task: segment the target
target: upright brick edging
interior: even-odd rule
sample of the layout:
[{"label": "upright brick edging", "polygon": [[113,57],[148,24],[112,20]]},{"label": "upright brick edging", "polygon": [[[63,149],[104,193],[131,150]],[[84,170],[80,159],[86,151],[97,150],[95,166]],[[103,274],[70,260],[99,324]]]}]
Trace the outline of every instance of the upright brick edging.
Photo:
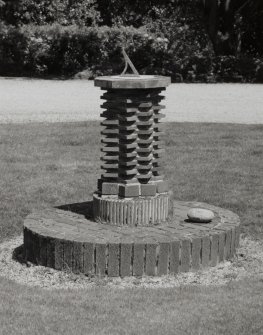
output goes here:
[{"label": "upright brick edging", "polygon": [[93,194],[93,210],[94,220],[101,223],[110,224],[120,226],[146,226],[165,223],[168,219],[169,207],[169,194],[166,192],[150,197],[141,197],[137,199],[129,199],[125,198],[121,199],[113,197],[101,197],[97,194]]},{"label": "upright brick edging", "polygon": [[[88,275],[109,276],[158,276],[198,270],[210,266],[215,266],[220,262],[233,258],[239,243],[240,223],[238,216],[230,211],[206,204],[174,201],[174,218],[169,223],[147,227],[123,227],[101,224],[87,219],[82,215],[58,209],[50,209],[30,214],[24,222],[24,253],[27,260],[33,263],[54,268],[60,270]],[[186,213],[190,207],[201,207],[210,209],[214,211],[215,217],[210,224],[199,224],[191,223],[186,220]]]}]

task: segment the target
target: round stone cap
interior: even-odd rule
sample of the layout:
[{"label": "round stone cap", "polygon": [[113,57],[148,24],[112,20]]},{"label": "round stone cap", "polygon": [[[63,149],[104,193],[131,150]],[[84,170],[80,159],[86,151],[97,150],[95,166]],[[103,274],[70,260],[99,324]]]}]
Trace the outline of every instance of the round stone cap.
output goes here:
[{"label": "round stone cap", "polygon": [[100,87],[103,89],[139,89],[158,88],[167,87],[171,82],[171,78],[166,76],[146,75],[134,76],[136,75],[118,75],[116,76],[104,76],[95,78],[94,85]]}]

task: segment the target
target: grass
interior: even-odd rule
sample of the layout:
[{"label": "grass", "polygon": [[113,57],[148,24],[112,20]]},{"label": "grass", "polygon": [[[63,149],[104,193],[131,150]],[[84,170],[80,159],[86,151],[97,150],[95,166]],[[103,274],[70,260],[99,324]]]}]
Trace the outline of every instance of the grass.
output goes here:
[{"label": "grass", "polygon": [[263,324],[262,318],[263,296],[262,290],[263,286],[262,282],[251,281],[246,283],[242,282],[225,287],[213,288],[205,288],[190,287],[171,289],[109,289],[102,287],[97,287],[87,290],[69,291],[44,291],[40,289],[23,287],[2,279],[0,283],[1,291],[1,299],[4,303],[0,309],[0,317],[2,334],[138,334],[241,334],[262,334]]},{"label": "grass", "polygon": [[[19,285],[0,277],[0,334],[153,334],[261,334],[263,330],[262,312],[263,308],[263,282],[258,279],[244,281],[217,288],[207,287],[187,287],[175,289],[118,289],[110,290],[102,285],[92,289],[73,291],[67,290],[48,291]],[[32,210],[62,204],[88,200],[96,188],[96,181],[100,174],[99,149],[99,122],[85,123],[6,125],[0,125],[0,189],[0,241],[21,233],[24,216]],[[166,124],[166,151],[165,172],[175,198],[182,200],[194,200],[203,201],[230,209],[240,215],[243,232],[259,239],[263,238],[262,217],[263,171],[262,167],[263,149],[262,139],[263,126],[253,126],[218,124]]]}]

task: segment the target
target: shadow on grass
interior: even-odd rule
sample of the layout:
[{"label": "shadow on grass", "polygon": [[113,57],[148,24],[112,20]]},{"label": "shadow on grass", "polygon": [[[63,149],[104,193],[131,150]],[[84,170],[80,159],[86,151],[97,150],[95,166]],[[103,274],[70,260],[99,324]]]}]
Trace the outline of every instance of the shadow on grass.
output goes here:
[{"label": "shadow on grass", "polygon": [[21,246],[16,247],[13,251],[12,255],[12,259],[22,264],[27,264],[27,262],[24,256],[24,244],[19,245]]}]

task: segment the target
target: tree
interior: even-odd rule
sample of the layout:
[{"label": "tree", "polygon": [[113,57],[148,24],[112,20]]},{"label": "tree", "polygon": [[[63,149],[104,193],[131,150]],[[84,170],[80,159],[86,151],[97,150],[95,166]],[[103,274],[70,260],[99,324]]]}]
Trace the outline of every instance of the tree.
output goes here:
[{"label": "tree", "polygon": [[241,52],[250,53],[257,55],[262,54],[263,49],[262,45],[263,35],[263,0],[224,0],[220,1],[216,0],[202,0],[204,8],[205,19],[208,33],[213,44],[216,54],[227,55],[235,55]]}]

